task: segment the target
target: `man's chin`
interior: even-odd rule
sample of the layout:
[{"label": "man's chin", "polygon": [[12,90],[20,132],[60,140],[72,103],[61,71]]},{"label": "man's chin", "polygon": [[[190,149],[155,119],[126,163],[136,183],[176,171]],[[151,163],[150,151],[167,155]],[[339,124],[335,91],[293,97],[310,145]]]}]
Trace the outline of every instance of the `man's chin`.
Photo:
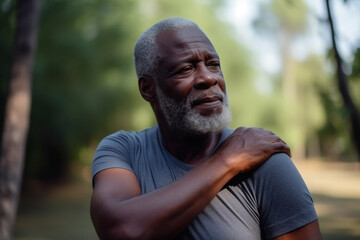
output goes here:
[{"label": "man's chin", "polygon": [[216,117],[214,116],[222,114],[223,110],[223,106],[221,105],[216,105],[212,107],[208,106],[197,106],[192,110],[198,114],[203,117]]},{"label": "man's chin", "polygon": [[185,118],[185,122],[184,126],[186,129],[185,131],[189,134],[199,135],[203,134],[212,133],[218,133],[220,132],[230,124],[231,120],[231,116],[230,111],[226,110],[220,114],[215,114],[213,113],[209,116],[203,116],[203,115],[199,113],[187,115]]}]

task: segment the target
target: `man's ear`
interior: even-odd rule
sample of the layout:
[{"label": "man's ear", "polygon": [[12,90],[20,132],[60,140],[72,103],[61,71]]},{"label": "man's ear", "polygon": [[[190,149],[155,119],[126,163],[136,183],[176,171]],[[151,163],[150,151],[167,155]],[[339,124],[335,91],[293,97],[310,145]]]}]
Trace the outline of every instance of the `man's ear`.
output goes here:
[{"label": "man's ear", "polygon": [[143,76],[139,78],[138,83],[139,89],[142,96],[145,100],[151,103],[153,102],[156,97],[155,90],[155,84],[153,78],[148,76]]}]

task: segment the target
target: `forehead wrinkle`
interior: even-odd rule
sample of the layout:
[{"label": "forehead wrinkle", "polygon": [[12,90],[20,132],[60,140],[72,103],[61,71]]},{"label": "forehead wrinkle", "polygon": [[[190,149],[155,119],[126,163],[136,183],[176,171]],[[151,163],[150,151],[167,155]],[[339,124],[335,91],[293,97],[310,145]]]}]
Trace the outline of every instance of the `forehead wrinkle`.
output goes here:
[{"label": "forehead wrinkle", "polygon": [[177,50],[192,48],[205,48],[211,52],[216,52],[216,51],[210,40],[208,38],[199,28],[191,27],[186,28],[166,30],[160,33],[156,36],[156,40],[159,50],[162,50],[171,52]]},{"label": "forehead wrinkle", "polygon": [[[206,60],[211,59],[215,59],[213,58],[219,59],[219,56],[215,50],[211,45],[204,47],[204,45],[200,43],[196,46],[189,46],[188,42],[175,47],[163,49],[165,51],[160,51],[160,60],[164,60],[170,63],[184,63],[192,61],[197,61],[202,59]],[[171,61],[167,58],[171,55]]]}]

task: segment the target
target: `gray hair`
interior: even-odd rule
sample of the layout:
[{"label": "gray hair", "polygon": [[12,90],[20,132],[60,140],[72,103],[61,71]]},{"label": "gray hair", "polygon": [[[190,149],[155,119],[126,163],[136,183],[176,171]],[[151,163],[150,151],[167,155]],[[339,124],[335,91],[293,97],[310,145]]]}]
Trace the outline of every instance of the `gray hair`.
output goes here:
[{"label": "gray hair", "polygon": [[138,77],[139,78],[146,75],[154,78],[159,58],[158,45],[157,47],[156,38],[158,34],[164,31],[169,30],[179,29],[187,27],[195,27],[200,28],[197,24],[190,20],[184,18],[178,17],[171,17],[173,18],[168,18],[157,23],[145,31],[138,39],[135,45],[134,50],[134,56],[136,72]]}]

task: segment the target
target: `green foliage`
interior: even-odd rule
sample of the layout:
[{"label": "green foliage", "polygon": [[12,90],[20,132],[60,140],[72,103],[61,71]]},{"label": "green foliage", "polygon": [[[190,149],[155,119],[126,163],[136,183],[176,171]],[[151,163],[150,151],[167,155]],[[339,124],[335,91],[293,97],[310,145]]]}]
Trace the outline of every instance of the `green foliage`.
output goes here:
[{"label": "green foliage", "polygon": [[[267,34],[280,42],[282,58],[282,73],[278,81],[274,81],[275,91],[270,99],[258,105],[268,106],[269,111],[261,111],[262,113],[271,112],[277,115],[271,117],[271,122],[275,123],[272,129],[282,136],[292,148],[295,158],[322,154],[328,157],[332,157],[351,152],[351,147],[348,115],[342,104],[336,82],[331,76],[334,72],[329,71],[329,64],[324,57],[316,56],[311,56],[302,61],[295,60],[291,55],[291,46],[295,37],[306,32],[307,22],[307,7],[302,0],[273,0],[260,5],[260,15],[254,22],[255,29]],[[350,83],[350,88],[354,96],[360,96],[357,72],[357,58],[355,57],[353,69],[353,79]],[[355,97],[358,104],[360,97]]]},{"label": "green foliage", "polygon": [[132,123],[129,116],[136,103],[135,99],[136,95],[132,87],[136,85],[136,79],[133,73],[132,58],[132,46],[136,38],[132,28],[138,24],[137,6],[134,1],[47,1],[43,3],[41,20],[39,28],[38,47],[33,85],[33,101],[28,146],[28,156],[27,173],[47,179],[57,178],[64,173],[69,162],[77,159],[79,148],[89,145],[118,128],[132,128]]},{"label": "green foliage", "polygon": [[352,98],[353,96],[354,104],[356,105],[357,109],[360,109],[360,47],[358,48],[357,48],[354,54],[354,58],[352,64],[352,72],[349,78],[350,79],[349,84],[349,88]]},{"label": "green foliage", "polygon": [[255,28],[261,32],[266,32],[270,34],[270,35],[274,34],[274,31],[278,33],[280,32],[284,32],[289,35],[295,35],[300,33],[306,28],[307,22],[307,16],[308,10],[306,5],[303,0],[273,0],[271,1],[263,2],[259,7],[259,17],[255,19],[253,23]]},{"label": "green foliage", "polygon": [[351,77],[353,78],[360,79],[360,48],[357,48],[354,54],[354,59],[352,65],[352,73]]},{"label": "green foliage", "polygon": [[303,29],[306,24],[307,18],[307,8],[305,4],[302,0],[274,0],[273,2],[272,0],[272,5],[270,7],[273,12],[277,15],[281,27],[292,33],[297,32],[301,29]]}]

